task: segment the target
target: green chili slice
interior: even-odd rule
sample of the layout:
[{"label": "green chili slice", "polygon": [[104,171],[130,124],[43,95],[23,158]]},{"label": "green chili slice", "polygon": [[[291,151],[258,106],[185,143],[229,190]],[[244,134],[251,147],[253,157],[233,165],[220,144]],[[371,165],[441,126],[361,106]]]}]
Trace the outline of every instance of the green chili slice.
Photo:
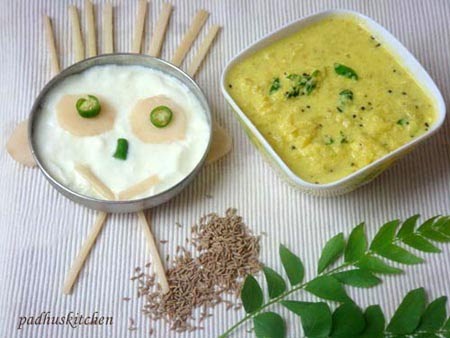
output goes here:
[{"label": "green chili slice", "polygon": [[128,143],[127,139],[121,138],[120,137],[117,141],[117,145],[115,153],[113,155],[114,158],[122,160],[126,160],[127,159],[128,149]]},{"label": "green chili slice", "polygon": [[173,112],[172,111],[169,107],[161,105],[156,107],[151,111],[150,116],[150,120],[153,125],[158,128],[163,128],[167,126],[171,121],[173,116]]},{"label": "green chili slice", "polygon": [[100,113],[101,109],[101,106],[99,101],[98,98],[92,95],[87,95],[87,97],[83,97],[77,100],[76,104],[76,108],[80,116],[84,118],[91,118],[96,116]]}]

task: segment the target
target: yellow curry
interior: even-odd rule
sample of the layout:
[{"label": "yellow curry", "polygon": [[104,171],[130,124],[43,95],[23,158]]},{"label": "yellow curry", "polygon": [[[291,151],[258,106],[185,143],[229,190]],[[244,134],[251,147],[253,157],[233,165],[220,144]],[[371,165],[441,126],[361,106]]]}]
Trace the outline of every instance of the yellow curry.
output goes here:
[{"label": "yellow curry", "polygon": [[338,15],[326,18],[253,54],[232,68],[227,79],[229,93],[243,111],[247,115],[293,172],[306,181],[321,184],[336,181],[369,164],[427,131],[436,119],[435,106],[431,99],[380,41],[368,31],[362,23],[349,16]]}]

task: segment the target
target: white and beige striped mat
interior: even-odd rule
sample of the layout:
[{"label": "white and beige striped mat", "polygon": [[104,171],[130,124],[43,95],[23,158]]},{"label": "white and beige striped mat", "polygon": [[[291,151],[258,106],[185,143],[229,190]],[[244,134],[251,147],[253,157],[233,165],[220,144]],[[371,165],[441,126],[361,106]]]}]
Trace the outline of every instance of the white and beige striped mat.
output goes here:
[{"label": "white and beige striped mat", "polygon": [[[309,14],[331,8],[344,8],[357,10],[371,17],[383,25],[404,43],[429,72],[441,90],[448,105],[450,93],[450,0],[356,0],[352,1],[298,0],[261,1],[229,0],[174,1],[174,10],[162,56],[172,55],[196,10],[204,8],[211,12],[210,22],[221,24],[223,28],[198,76],[198,81],[209,99],[216,119],[230,131],[234,139],[234,149],[228,157],[202,170],[197,179],[178,197],[153,211],[154,234],[157,238],[171,241],[160,248],[162,255],[171,254],[188,234],[188,226],[210,211],[224,212],[228,206],[234,206],[256,232],[264,231],[269,235],[262,238],[262,260],[274,268],[282,269],[277,256],[279,243],[284,243],[303,258],[308,274],[312,275],[322,246],[326,239],[341,231],[347,232],[360,221],[366,221],[371,236],[385,220],[406,217],[416,213],[426,216],[450,213],[450,128],[448,120],[439,133],[369,185],[340,198],[322,199],[308,196],[295,191],[277,177],[252,146],[225,103],[219,88],[221,70],[229,59],[251,43],[284,24]],[[61,286],[68,268],[93,222],[95,213],[69,201],[52,189],[38,170],[27,169],[14,162],[6,153],[4,145],[16,123],[26,118],[35,97],[50,77],[50,65],[45,46],[42,18],[44,12],[52,17],[57,41],[63,52],[62,67],[71,65],[70,34],[67,5],[73,3],[82,8],[83,1],[17,0],[11,1],[1,0],[0,5],[0,178],[0,337],[141,337],[150,330],[149,322],[140,315],[140,302],[135,300],[135,288],[129,280],[135,266],[141,265],[149,259],[145,241],[135,215],[113,215],[102,233],[82,272],[71,296],[62,296]],[[442,295],[450,295],[450,245],[443,247],[443,254],[427,255],[425,264],[407,268],[404,275],[386,278],[382,285],[369,290],[350,288],[350,295],[362,306],[379,302],[389,315],[407,290],[424,285],[432,298]],[[17,331],[19,316],[36,315],[43,311],[50,311],[52,315],[63,315],[71,311],[87,314],[94,312],[115,317],[113,325],[72,328],[68,326],[29,326]],[[115,0],[116,51],[130,51],[137,1]],[[242,316],[242,312],[228,311],[222,306],[215,309],[214,316],[204,322],[205,329],[182,337],[215,337]],[[151,0],[144,51],[162,5],[160,0]],[[156,337],[176,337],[162,322],[154,325]],[[299,319],[289,316],[290,329],[299,329]],[[129,318],[136,320],[137,331],[128,332]],[[236,337],[251,337],[244,329]],[[95,0],[98,15],[103,1]],[[132,297],[130,302],[122,302],[122,297]],[[184,224],[183,228],[175,227],[175,221]]]}]

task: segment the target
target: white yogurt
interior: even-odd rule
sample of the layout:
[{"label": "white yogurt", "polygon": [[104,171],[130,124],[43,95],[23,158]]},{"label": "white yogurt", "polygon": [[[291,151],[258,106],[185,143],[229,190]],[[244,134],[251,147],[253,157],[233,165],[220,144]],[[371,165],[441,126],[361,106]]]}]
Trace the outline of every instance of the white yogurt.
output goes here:
[{"label": "white yogurt", "polygon": [[[151,175],[157,175],[161,181],[145,193],[134,198],[150,196],[166,190],[185,178],[200,161],[207,147],[210,132],[205,112],[195,95],[180,81],[162,72],[139,66],[104,65],[91,68],[79,74],[70,76],[50,90],[45,99],[35,127],[35,137],[37,151],[42,162],[52,176],[62,184],[74,191],[92,197],[101,198],[80,175],[74,171],[74,164],[80,163],[88,166],[96,176],[116,194],[147,178]],[[187,120],[185,136],[183,140],[157,144],[145,143],[135,136],[130,126],[129,115],[138,100],[157,95],[165,95],[183,108]],[[57,119],[55,107],[59,100],[65,95],[91,93],[103,97],[117,111],[113,129],[100,135],[84,137],[74,136],[60,126]],[[128,156],[125,161],[116,159],[112,156],[116,148],[118,138],[127,138],[129,145]]]}]

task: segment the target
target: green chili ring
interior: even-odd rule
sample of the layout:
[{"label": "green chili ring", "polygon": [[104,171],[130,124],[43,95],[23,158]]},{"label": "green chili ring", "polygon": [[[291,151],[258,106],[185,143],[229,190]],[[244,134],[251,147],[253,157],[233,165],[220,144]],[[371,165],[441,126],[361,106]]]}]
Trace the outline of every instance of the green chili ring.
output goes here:
[{"label": "green chili ring", "polygon": [[76,103],[76,108],[80,116],[84,118],[91,118],[95,117],[99,114],[101,110],[101,106],[99,101],[98,98],[92,95],[87,95],[87,97],[83,97],[78,99]]},{"label": "green chili ring", "polygon": [[156,107],[151,111],[150,116],[150,120],[153,125],[158,128],[163,128],[167,126],[171,121],[173,116],[173,112],[172,111],[169,107],[161,105]]}]

